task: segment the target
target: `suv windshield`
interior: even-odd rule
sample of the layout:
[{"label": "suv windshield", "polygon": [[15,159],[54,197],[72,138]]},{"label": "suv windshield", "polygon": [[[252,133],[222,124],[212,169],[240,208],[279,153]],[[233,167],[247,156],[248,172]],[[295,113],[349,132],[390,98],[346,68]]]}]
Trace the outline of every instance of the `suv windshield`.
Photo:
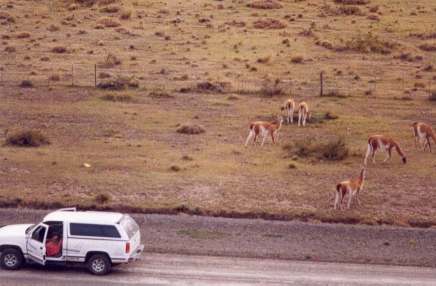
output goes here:
[{"label": "suv windshield", "polygon": [[128,215],[124,215],[121,220],[120,223],[120,224],[126,232],[130,240],[139,230],[139,227],[137,223]]},{"label": "suv windshield", "polygon": [[28,234],[30,230],[31,231],[36,225],[34,224],[30,226],[26,229],[25,233]]}]

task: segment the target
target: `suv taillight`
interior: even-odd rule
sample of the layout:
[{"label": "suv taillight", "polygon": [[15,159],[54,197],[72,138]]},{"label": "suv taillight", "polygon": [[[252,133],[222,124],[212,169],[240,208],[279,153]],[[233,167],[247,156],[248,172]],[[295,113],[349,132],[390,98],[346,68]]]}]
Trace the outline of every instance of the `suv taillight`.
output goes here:
[{"label": "suv taillight", "polygon": [[126,242],[125,248],[125,252],[126,254],[130,253],[130,242]]}]

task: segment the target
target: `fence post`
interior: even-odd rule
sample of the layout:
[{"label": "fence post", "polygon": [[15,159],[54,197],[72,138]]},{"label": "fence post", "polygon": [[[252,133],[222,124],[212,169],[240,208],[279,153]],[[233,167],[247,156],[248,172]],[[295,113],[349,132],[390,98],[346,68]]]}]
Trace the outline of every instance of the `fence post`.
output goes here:
[{"label": "fence post", "polygon": [[322,98],[324,91],[324,71],[321,71],[320,74],[320,95]]},{"label": "fence post", "polygon": [[94,67],[94,79],[95,89],[97,86],[97,64],[95,64]]},{"label": "fence post", "polygon": [[73,63],[71,67],[72,81],[72,86],[74,86],[74,65]]}]

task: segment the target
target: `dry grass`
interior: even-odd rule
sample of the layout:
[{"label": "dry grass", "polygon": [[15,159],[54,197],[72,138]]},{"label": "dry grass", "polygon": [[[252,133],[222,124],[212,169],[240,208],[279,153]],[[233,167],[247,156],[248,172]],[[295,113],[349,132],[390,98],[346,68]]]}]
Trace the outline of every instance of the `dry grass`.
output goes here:
[{"label": "dry grass", "polygon": [[[420,49],[421,45],[432,44],[436,1],[427,0],[419,3],[426,11],[416,10],[416,3],[401,0],[391,7],[381,0],[371,0],[368,4],[327,1],[333,13],[324,10],[322,1],[277,1],[282,9],[257,9],[246,6],[254,1],[111,1],[52,1],[56,13],[50,12],[45,1],[14,0],[13,8],[1,8],[0,60],[3,86],[0,95],[0,128],[40,130],[55,143],[38,149],[2,146],[0,163],[1,185],[0,202],[39,207],[74,205],[95,209],[118,209],[174,213],[181,212],[213,215],[351,222],[377,224],[385,222],[404,225],[435,221],[436,214],[434,188],[434,156],[415,149],[410,130],[411,121],[423,120],[435,126],[436,110],[428,98],[428,89],[434,88],[434,71],[423,70],[436,61],[434,52]],[[398,140],[411,160],[404,166],[395,154],[390,163],[369,165],[367,186],[362,195],[362,206],[340,214],[332,210],[334,184],[359,170],[369,134],[387,133]],[[291,95],[298,102],[307,100],[314,116],[305,128],[285,124],[281,131],[279,145],[272,145],[269,138],[262,150],[259,146],[242,147],[250,121],[274,119],[286,98]],[[349,156],[340,161],[329,161],[320,154],[302,158],[292,152],[287,159],[281,146],[312,137],[323,143],[336,136],[345,138]],[[72,63],[74,68],[76,86],[94,85],[94,64],[98,65],[98,82],[102,88],[128,89],[130,81],[137,88],[112,94],[127,94],[133,98],[133,102],[117,103],[100,99],[111,92],[99,89],[70,87]],[[204,127],[207,132],[194,136],[180,134],[175,131],[181,122],[191,122]],[[325,92],[339,90],[334,96],[319,97],[319,72],[325,70]],[[104,204],[96,203],[95,194],[110,194],[112,199]],[[121,26],[110,28],[98,20],[106,17]],[[31,80],[33,88],[16,88],[22,79]],[[120,6],[117,13],[100,12],[105,6]],[[51,53],[53,46],[67,47],[67,53]],[[293,55],[304,57],[303,64],[291,63]],[[118,59],[104,66],[108,52]],[[48,78],[54,74],[61,76],[47,88]],[[180,166],[180,172],[171,171],[170,166]],[[182,159],[183,154],[189,154],[193,161]],[[83,168],[83,162],[89,162],[93,168]],[[122,17],[124,11],[131,11],[130,17]],[[240,100],[230,100],[235,93]]]}]

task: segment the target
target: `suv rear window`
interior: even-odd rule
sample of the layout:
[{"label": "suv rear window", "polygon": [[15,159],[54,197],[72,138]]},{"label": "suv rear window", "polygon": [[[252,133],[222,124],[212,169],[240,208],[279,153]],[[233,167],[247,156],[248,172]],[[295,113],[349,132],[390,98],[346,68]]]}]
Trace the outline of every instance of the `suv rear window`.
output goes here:
[{"label": "suv rear window", "polygon": [[109,225],[86,224],[72,223],[70,225],[70,233],[71,235],[82,236],[101,237],[110,238],[121,238],[121,237],[118,231],[115,226]]},{"label": "suv rear window", "polygon": [[120,223],[122,227],[128,235],[129,239],[133,237],[139,230],[139,227],[135,220],[128,215],[124,215],[121,220]]}]

